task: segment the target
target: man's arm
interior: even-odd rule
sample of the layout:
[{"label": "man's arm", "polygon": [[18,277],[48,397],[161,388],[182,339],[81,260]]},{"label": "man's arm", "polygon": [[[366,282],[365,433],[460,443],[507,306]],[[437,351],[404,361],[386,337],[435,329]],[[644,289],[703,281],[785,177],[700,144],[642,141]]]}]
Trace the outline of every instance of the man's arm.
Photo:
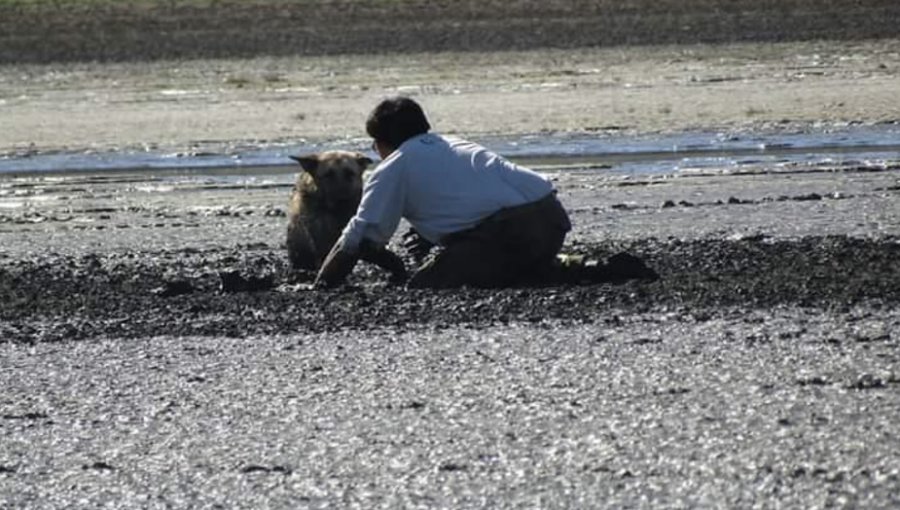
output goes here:
[{"label": "man's arm", "polygon": [[358,210],[326,258],[316,278],[316,287],[339,285],[351,272],[360,258],[373,262],[390,271],[394,280],[405,277],[405,268],[399,258],[384,247],[398,226],[402,214],[406,191],[402,177],[400,163],[395,162],[380,166],[370,177],[366,184]]},{"label": "man's arm", "polygon": [[352,271],[360,257],[358,252],[354,253],[346,249],[340,239],[326,257],[317,275],[314,286],[319,288],[326,287],[333,287],[341,284]]},{"label": "man's arm", "polygon": [[385,247],[376,245],[375,243],[365,239],[360,246],[359,258],[367,262],[373,263],[391,273],[390,283],[400,284],[405,283],[408,277],[405,265],[400,257]]},{"label": "man's arm", "polygon": [[390,272],[390,282],[400,284],[405,283],[408,277],[406,269],[402,259],[385,247],[379,246],[372,241],[366,239],[361,242],[357,253],[353,253],[345,249],[340,242],[336,244],[326,258],[317,276],[315,283],[316,287],[325,288],[337,286],[350,274],[358,261],[362,260],[373,263]]}]

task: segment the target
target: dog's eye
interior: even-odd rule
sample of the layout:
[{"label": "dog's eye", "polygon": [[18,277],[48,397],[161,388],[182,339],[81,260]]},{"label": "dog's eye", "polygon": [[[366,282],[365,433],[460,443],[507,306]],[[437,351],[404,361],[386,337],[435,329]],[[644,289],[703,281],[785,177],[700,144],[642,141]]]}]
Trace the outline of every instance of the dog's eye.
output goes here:
[{"label": "dog's eye", "polygon": [[345,180],[353,180],[355,177],[356,173],[354,170],[350,169],[344,169],[344,176]]}]

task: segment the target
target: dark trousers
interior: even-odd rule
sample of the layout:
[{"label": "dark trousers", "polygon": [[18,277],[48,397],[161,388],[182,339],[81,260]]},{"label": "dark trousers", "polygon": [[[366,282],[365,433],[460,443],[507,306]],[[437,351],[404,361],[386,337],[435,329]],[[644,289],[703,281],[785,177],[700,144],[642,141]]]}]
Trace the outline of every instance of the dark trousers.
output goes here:
[{"label": "dark trousers", "polygon": [[543,199],[516,207],[503,209],[485,219],[473,228],[446,236],[442,241],[444,248],[415,272],[409,282],[409,287],[428,288],[453,288],[466,285],[476,287],[490,288],[510,286],[542,280],[551,269],[571,225],[567,214],[555,195],[553,192]]}]

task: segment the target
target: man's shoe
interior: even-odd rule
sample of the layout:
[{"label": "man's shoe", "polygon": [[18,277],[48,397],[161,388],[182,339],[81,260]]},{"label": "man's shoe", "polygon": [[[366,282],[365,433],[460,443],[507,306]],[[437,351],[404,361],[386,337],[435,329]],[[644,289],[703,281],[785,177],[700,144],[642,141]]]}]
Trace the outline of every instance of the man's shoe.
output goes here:
[{"label": "man's shoe", "polygon": [[557,258],[555,266],[556,280],[561,283],[577,284],[582,283],[592,283],[597,282],[598,270],[601,266],[597,260],[593,259],[588,259],[581,255],[563,254],[559,254]]},{"label": "man's shoe", "polygon": [[614,282],[621,282],[633,279],[652,281],[659,279],[658,273],[654,270],[646,265],[640,258],[624,252],[621,252],[609,258],[603,267],[607,281]]},{"label": "man's shoe", "polygon": [[562,254],[558,256],[555,267],[556,281],[560,283],[576,284],[605,283],[620,283],[634,279],[654,281],[660,277],[653,269],[649,267],[638,257],[623,252],[610,257],[604,265],[593,259],[588,259],[580,255]]}]

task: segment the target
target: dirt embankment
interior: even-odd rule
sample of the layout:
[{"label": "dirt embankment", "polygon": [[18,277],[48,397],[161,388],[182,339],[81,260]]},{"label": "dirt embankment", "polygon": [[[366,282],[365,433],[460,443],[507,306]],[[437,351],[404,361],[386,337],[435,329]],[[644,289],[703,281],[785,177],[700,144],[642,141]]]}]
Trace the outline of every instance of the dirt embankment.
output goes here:
[{"label": "dirt embankment", "polygon": [[678,0],[578,1],[492,0],[441,3],[421,0],[240,1],[222,0],[179,2],[156,0],[141,2],[27,2],[16,0],[0,3],[0,63],[40,63],[64,61],[133,61],[166,59],[246,57],[261,55],[306,55],[440,51],[503,51],[553,47],[562,48],[627,45],[835,39],[850,40],[900,36],[900,3],[893,0],[861,0],[850,2],[835,0]]}]

